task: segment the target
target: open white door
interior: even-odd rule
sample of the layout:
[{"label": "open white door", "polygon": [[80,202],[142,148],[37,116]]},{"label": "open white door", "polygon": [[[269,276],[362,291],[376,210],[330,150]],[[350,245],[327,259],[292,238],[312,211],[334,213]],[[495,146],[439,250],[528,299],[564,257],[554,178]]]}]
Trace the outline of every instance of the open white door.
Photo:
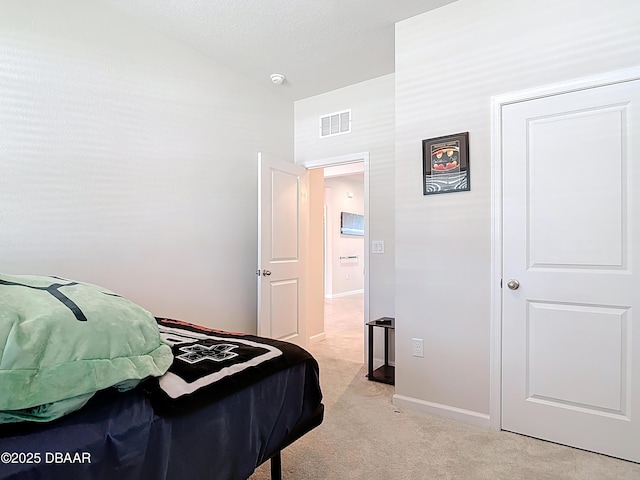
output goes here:
[{"label": "open white door", "polygon": [[259,171],[258,258],[258,335],[291,342],[306,347],[305,290],[305,264],[308,229],[308,201],[305,168],[288,162],[266,159],[260,152],[258,157]]},{"label": "open white door", "polygon": [[640,462],[640,332],[637,318],[640,306],[640,80],[539,98],[502,107],[503,155],[503,272],[502,429],[617,457]]}]

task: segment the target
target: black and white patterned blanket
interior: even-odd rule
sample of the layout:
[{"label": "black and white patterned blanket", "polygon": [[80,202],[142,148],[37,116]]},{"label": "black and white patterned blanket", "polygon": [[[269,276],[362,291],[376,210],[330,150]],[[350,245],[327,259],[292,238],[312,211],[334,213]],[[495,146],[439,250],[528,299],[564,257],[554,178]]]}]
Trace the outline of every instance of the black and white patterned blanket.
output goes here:
[{"label": "black and white patterned blanket", "polygon": [[177,320],[156,317],[162,339],[171,345],[174,356],[173,364],[163,376],[147,380],[143,385],[143,389],[150,397],[153,405],[157,412],[165,415],[184,412],[223,398],[251,385],[268,376],[297,364],[306,363],[307,372],[306,381],[315,383],[317,387],[308,391],[317,391],[319,405],[321,398],[318,376],[318,365],[314,358],[305,350],[291,343],[251,335],[214,330]]}]

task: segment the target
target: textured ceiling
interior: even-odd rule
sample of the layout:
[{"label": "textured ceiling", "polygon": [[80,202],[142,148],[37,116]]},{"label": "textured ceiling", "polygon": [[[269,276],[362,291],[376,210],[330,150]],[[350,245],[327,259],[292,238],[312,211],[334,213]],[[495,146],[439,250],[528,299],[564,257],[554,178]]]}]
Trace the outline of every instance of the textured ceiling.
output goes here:
[{"label": "textured ceiling", "polygon": [[[455,0],[102,0],[106,3],[242,74],[263,83],[294,100],[304,98],[394,72],[394,23],[449,3]],[[271,73],[283,73],[288,80],[281,86],[271,85]]]}]

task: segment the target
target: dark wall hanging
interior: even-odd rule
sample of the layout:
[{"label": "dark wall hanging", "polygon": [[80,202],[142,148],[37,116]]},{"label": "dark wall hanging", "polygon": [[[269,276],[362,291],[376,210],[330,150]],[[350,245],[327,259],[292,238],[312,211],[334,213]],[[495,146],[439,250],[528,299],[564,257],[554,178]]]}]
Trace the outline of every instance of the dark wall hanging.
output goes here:
[{"label": "dark wall hanging", "polygon": [[469,149],[468,132],[422,140],[423,152],[423,191],[424,195],[470,190]]}]

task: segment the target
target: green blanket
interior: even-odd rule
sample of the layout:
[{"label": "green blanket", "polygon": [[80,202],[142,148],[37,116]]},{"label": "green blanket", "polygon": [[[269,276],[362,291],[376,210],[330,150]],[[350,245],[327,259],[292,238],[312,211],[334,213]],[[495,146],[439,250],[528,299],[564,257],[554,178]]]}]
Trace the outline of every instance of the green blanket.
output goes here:
[{"label": "green blanket", "polygon": [[29,420],[47,421],[79,408],[98,390],[113,386],[127,388],[134,382],[150,376],[161,376],[172,363],[171,349],[161,341],[156,321],[148,311],[126,299],[98,286],[52,277],[0,275],[0,422]]}]

